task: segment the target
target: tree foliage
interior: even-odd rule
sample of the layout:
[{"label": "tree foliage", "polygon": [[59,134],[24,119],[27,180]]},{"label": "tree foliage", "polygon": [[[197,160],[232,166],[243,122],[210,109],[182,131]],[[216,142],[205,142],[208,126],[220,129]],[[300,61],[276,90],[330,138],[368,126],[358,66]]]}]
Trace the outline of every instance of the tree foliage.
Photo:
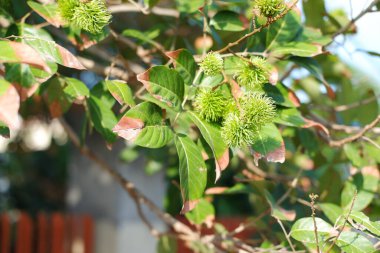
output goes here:
[{"label": "tree foliage", "polygon": [[[171,227],[177,235],[185,234],[190,248],[197,252],[285,252],[300,250],[326,252],[374,252],[379,249],[380,225],[379,178],[379,85],[352,65],[341,60],[337,52],[343,45],[335,42],[356,31],[355,22],[368,12],[377,12],[380,7],[378,1],[374,1],[353,21],[342,11],[327,11],[323,0],[303,1],[302,6],[295,1],[269,0],[214,1],[210,0],[142,1],[129,1],[112,4],[102,0],[26,1],[0,0],[0,135],[7,138],[21,126],[19,115],[25,120],[36,115],[51,119],[58,118],[68,132],[72,143],[111,174],[135,200],[137,205],[145,204]],[[165,170],[169,184],[165,211],[175,216],[181,213],[198,228],[205,226],[214,228],[212,239],[184,224],[179,225],[150,202],[136,188],[130,188],[124,179],[97,158],[86,145],[86,140],[96,131],[110,148],[117,141],[125,140],[126,146],[120,157],[127,162],[135,160],[135,151],[148,157],[146,172]],[[215,217],[229,214],[249,216],[234,232],[215,222]],[[77,133],[64,121],[79,107],[82,112],[82,131]],[[175,252],[175,240],[161,233],[158,252]],[[253,226],[252,242],[235,238],[235,234]],[[86,74],[93,73],[99,82],[91,84]],[[375,51],[369,55],[378,56]]]}]

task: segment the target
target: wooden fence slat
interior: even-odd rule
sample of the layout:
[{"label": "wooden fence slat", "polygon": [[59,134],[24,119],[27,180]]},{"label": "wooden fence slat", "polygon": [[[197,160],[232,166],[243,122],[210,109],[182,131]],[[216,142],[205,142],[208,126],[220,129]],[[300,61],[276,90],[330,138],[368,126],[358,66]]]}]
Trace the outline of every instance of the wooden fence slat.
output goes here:
[{"label": "wooden fence slat", "polygon": [[18,221],[17,226],[17,231],[16,248],[15,252],[18,253],[32,253],[32,249],[33,245],[32,246],[33,238],[33,232],[32,234],[33,228],[33,224],[32,220],[28,214],[22,212]]},{"label": "wooden fence slat", "polygon": [[94,226],[93,221],[91,217],[87,215],[84,215],[83,218],[83,231],[84,249],[84,253],[93,253],[94,251],[93,246],[94,248]]},{"label": "wooden fence slat", "polygon": [[39,213],[37,217],[37,237],[38,235],[37,244],[37,253],[48,253],[48,241],[49,243],[48,234],[48,220],[47,215],[43,213]]},{"label": "wooden fence slat", "polygon": [[10,251],[10,245],[11,235],[10,237],[11,231],[11,226],[9,217],[7,214],[4,214],[0,215],[0,253],[9,253]]},{"label": "wooden fence slat", "polygon": [[51,252],[54,253],[65,253],[65,219],[63,215],[58,213],[54,213],[51,218],[52,226],[52,232],[51,230],[52,238],[52,245]]}]

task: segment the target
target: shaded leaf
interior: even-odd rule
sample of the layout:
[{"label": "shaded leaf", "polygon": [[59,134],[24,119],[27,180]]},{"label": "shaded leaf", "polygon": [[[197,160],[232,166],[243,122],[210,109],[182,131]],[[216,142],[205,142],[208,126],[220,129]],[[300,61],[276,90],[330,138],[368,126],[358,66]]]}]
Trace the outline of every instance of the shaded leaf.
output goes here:
[{"label": "shaded leaf", "polygon": [[186,85],[192,85],[195,77],[196,69],[197,66],[193,56],[187,49],[179,49],[179,50],[168,52],[166,52],[166,55],[174,61],[174,65],[176,69],[182,77]]},{"label": "shaded leaf", "polygon": [[285,160],[285,146],[281,134],[277,128],[274,124],[267,124],[258,132],[257,137],[254,142],[252,146],[253,154],[256,166],[261,158],[265,158],[269,162],[278,162],[283,163]]},{"label": "shaded leaf", "polygon": [[179,158],[179,164],[180,184],[183,201],[182,213],[185,213],[195,208],[198,202],[201,198],[205,189],[207,182],[207,169],[201,153],[196,144],[187,136],[182,135],[178,135],[175,139],[175,143],[177,151]]},{"label": "shaded leaf", "polygon": [[220,11],[211,19],[210,24],[212,26],[216,28],[214,29],[225,31],[242,31],[246,29],[249,22],[244,22],[242,21],[244,17],[241,16],[237,13],[232,11],[225,10],[221,11]]},{"label": "shaded leaf", "polygon": [[43,5],[36,2],[30,1],[27,2],[30,7],[47,21],[51,24],[56,27],[59,27],[64,24],[63,20],[62,20],[58,10],[58,6],[56,3]]},{"label": "shaded leaf", "polygon": [[159,238],[157,246],[157,253],[177,253],[177,247],[178,249],[177,243],[177,239],[173,237],[168,235],[164,235]]},{"label": "shaded leaf", "polygon": [[338,221],[339,217],[341,217],[343,214],[343,209],[340,207],[334,204],[330,203],[321,203],[318,205],[322,210],[323,212],[330,221],[334,224]]},{"label": "shaded leaf", "polygon": [[49,109],[51,116],[54,118],[60,117],[63,114],[68,111],[72,104],[73,100],[73,99],[64,92],[65,86],[66,88],[66,83],[64,79],[59,77],[55,77],[51,79],[44,85],[44,90],[43,95],[45,99]]},{"label": "shaded leaf", "polygon": [[216,164],[216,180],[220,179],[221,172],[228,166],[229,162],[229,149],[227,145],[224,141],[221,135],[221,131],[220,126],[207,122],[202,119],[196,114],[190,111],[189,110],[188,114],[190,118],[193,122],[200,130],[203,137],[211,149],[215,158]]},{"label": "shaded leaf", "polygon": [[118,123],[116,117],[112,111],[103,101],[96,97],[91,95],[88,101],[88,106],[91,120],[95,128],[105,139],[108,143],[112,143],[116,140],[116,136],[111,129]]},{"label": "shaded leaf", "polygon": [[0,136],[4,137],[5,138],[9,138],[10,136],[10,131],[8,126],[4,124],[1,120],[0,122]]}]

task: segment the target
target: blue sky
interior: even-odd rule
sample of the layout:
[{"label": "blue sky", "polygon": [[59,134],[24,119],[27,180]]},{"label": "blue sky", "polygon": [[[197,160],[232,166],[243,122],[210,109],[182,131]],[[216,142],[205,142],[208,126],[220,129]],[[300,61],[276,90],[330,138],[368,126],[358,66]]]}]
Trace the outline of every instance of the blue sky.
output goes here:
[{"label": "blue sky", "polygon": [[[358,49],[373,51],[380,53],[380,12],[376,12],[367,14],[359,20],[356,24],[358,28],[358,33],[353,36],[348,36],[345,42],[345,46],[337,51],[341,58],[346,62],[360,69],[367,74],[368,74],[377,81],[377,91],[380,92],[380,57],[369,56],[369,55],[354,51]],[[339,8],[343,8],[350,18],[352,12],[353,17],[357,16],[360,12],[370,4],[372,0],[328,0],[326,3],[326,7],[330,10]],[[337,40],[343,41],[342,37]],[[350,6],[350,1],[352,4],[352,9]]]}]

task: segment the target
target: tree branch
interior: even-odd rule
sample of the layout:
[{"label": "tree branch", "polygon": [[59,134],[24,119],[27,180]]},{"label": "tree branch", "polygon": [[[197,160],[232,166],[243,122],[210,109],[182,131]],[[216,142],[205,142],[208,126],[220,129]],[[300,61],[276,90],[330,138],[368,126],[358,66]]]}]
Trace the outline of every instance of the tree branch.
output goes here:
[{"label": "tree branch", "polygon": [[258,28],[255,29],[251,32],[246,34],[242,37],[235,41],[228,44],[228,45],[221,49],[215,52],[222,53],[235,46],[239,44],[248,38],[260,32],[265,28],[269,27],[269,26],[285,16],[285,15],[293,9],[298,2],[298,0],[296,0],[292,2],[288,8],[281,13],[274,17],[275,18],[268,19],[268,21],[263,25]]},{"label": "tree branch", "polygon": [[65,130],[74,146],[78,148],[81,154],[85,156],[97,164],[102,170],[106,172],[116,181],[120,184],[124,190],[126,190],[135,203],[137,207],[138,213],[143,221],[148,227],[151,231],[152,234],[157,236],[159,233],[153,227],[149,222],[143,213],[141,209],[141,205],[145,205],[159,218],[169,226],[176,232],[183,235],[187,238],[193,241],[199,239],[199,235],[191,230],[193,229],[182,223],[167,213],[164,212],[142,193],[138,190],[132,182],[125,178],[108,164],[107,162],[103,160],[96,154],[86,146],[81,144],[79,139],[77,135],[73,130],[62,117],[60,121]]},{"label": "tree branch", "polygon": [[349,137],[339,140],[334,140],[328,139],[328,144],[332,147],[340,147],[348,143],[354,142],[355,141],[361,138],[368,132],[374,128],[380,121],[380,116],[378,116],[374,121],[367,125],[363,128],[357,133]]}]

